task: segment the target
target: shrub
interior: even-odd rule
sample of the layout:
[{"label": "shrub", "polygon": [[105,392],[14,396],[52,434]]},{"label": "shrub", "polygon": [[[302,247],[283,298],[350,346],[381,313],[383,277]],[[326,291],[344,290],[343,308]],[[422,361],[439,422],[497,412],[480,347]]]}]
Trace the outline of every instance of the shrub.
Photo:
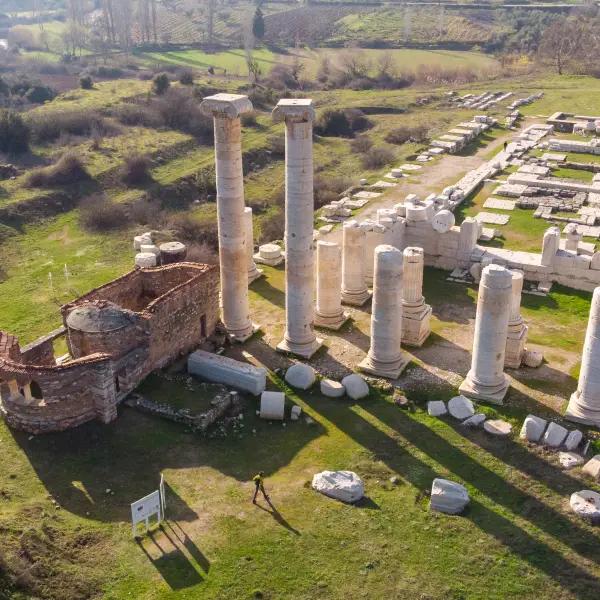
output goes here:
[{"label": "shrub", "polygon": [[369,129],[373,126],[373,124],[360,109],[348,109],[344,111],[347,119],[353,132],[362,131]]},{"label": "shrub", "polygon": [[27,178],[26,183],[27,187],[50,187],[67,185],[87,180],[90,176],[80,158],[73,153],[69,152],[61,157],[55,165],[48,167],[32,171]]},{"label": "shrub", "polygon": [[428,136],[428,128],[424,125],[417,125],[415,126],[402,126],[389,131],[385,136],[385,140],[389,143],[400,145],[410,141],[420,143],[426,141]]},{"label": "shrub", "polygon": [[50,142],[54,141],[64,134],[84,136],[89,136],[93,133],[100,134],[105,136],[112,135],[117,132],[116,128],[109,123],[101,116],[92,112],[81,110],[54,112],[51,119],[43,115],[38,115],[32,114],[29,118],[29,124],[33,138],[38,142]]},{"label": "shrub", "polygon": [[98,232],[103,232],[120,229],[128,225],[129,219],[126,210],[124,206],[110,201],[105,197],[100,195],[96,195],[88,198],[81,203],[80,208],[80,222],[83,228],[89,231]]},{"label": "shrub", "polygon": [[193,96],[192,92],[188,89],[180,89],[174,88],[169,90],[159,98],[154,99],[151,109],[155,110],[164,125],[170,128],[190,133],[206,142],[212,141],[213,137],[213,119],[202,112],[199,105]]},{"label": "shrub", "polygon": [[192,262],[215,265],[219,263],[219,258],[217,250],[204,241],[199,243],[194,243],[188,244],[186,260]]},{"label": "shrub", "polygon": [[136,154],[126,157],[122,168],[121,175],[122,181],[127,184],[134,185],[143,183],[151,179],[150,170],[151,165],[148,157],[140,154]]},{"label": "shrub", "polygon": [[161,229],[166,226],[167,220],[164,212],[161,208],[160,202],[155,200],[149,200],[146,198],[141,198],[129,205],[128,212],[130,218],[134,223],[151,227],[153,229]]},{"label": "shrub", "polygon": [[271,152],[273,157],[283,157],[285,154],[285,137],[282,135],[271,135],[267,137],[267,142],[268,148]]},{"label": "shrub", "polygon": [[350,122],[346,114],[343,110],[328,109],[323,112],[318,119],[315,125],[315,131],[318,135],[327,136],[353,137],[353,133]]},{"label": "shrub", "polygon": [[193,72],[189,70],[184,70],[180,72],[179,77],[179,82],[183,85],[193,85],[194,81],[194,79]]},{"label": "shrub", "polygon": [[24,121],[21,115],[11,110],[0,110],[0,152],[19,154],[28,151],[29,145],[30,129]]},{"label": "shrub", "polygon": [[390,149],[383,147],[374,147],[362,156],[362,164],[365,169],[378,169],[394,161],[395,157],[394,153]]},{"label": "shrub", "polygon": [[85,76],[80,77],[80,85],[81,89],[88,90],[92,89],[93,87],[93,82],[92,77],[88,75],[83,75]]},{"label": "shrub", "polygon": [[314,179],[313,187],[314,189],[314,197],[315,209],[319,209],[326,204],[338,199],[341,193],[350,187],[351,181],[343,177],[325,177],[318,175]]},{"label": "shrub", "polygon": [[351,150],[356,153],[365,153],[369,151],[373,147],[373,143],[371,139],[368,135],[362,135],[358,136],[350,142]]},{"label": "shrub", "polygon": [[190,218],[190,214],[176,214],[171,217],[170,223],[170,227],[174,232],[177,238],[187,242],[203,243],[214,249],[218,248],[218,232],[217,223],[213,221],[200,221]]},{"label": "shrub", "polygon": [[118,121],[125,125],[132,126],[158,127],[162,124],[159,116],[147,106],[136,103],[125,103],[114,107],[111,111],[111,115],[115,117]]},{"label": "shrub", "polygon": [[29,88],[25,94],[25,98],[31,103],[40,104],[52,100],[56,95],[56,91],[48,86],[40,85],[34,85]]},{"label": "shrub", "polygon": [[258,125],[257,117],[255,112],[246,113],[242,114],[241,118],[241,122],[242,126],[247,127],[257,127]]},{"label": "shrub", "polygon": [[194,182],[198,190],[200,198],[206,199],[210,196],[214,197],[216,194],[216,178],[214,169],[209,167],[200,169],[196,174]]},{"label": "shrub", "polygon": [[157,95],[163,95],[170,87],[170,81],[168,75],[165,73],[159,73],[153,77],[152,82],[152,88],[153,92]]}]

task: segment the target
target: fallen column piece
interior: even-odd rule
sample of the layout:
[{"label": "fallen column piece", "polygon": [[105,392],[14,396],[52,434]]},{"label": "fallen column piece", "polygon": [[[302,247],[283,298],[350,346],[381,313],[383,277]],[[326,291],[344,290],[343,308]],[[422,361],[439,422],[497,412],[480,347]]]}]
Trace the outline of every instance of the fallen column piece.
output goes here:
[{"label": "fallen column piece", "polygon": [[265,391],[261,393],[260,410],[259,414],[261,418],[269,420],[283,420],[285,413],[285,395],[283,392]]},{"label": "fallen column piece", "polygon": [[312,481],[312,488],[321,493],[329,497],[348,503],[354,503],[362,499],[364,495],[364,484],[361,478],[353,471],[325,471],[315,474]]},{"label": "fallen column piece", "polygon": [[189,373],[211,382],[224,384],[254,395],[260,395],[266,388],[266,369],[258,367],[229,358],[204,351],[198,350],[189,355],[187,363],[187,369]]},{"label": "fallen column piece", "polygon": [[430,509],[441,512],[454,515],[462,512],[468,504],[470,500],[468,493],[465,487],[455,482],[441,478],[435,478],[432,485],[430,500]]}]

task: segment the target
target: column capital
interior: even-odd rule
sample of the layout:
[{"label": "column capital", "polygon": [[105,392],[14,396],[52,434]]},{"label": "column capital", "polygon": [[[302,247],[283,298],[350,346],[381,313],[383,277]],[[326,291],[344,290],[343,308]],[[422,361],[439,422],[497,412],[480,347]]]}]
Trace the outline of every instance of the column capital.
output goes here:
[{"label": "column capital", "polygon": [[294,122],[303,122],[314,121],[315,117],[315,112],[312,99],[281,99],[272,112],[273,119],[278,122],[284,120]]},{"label": "column capital", "polygon": [[207,115],[211,115],[215,117],[238,118],[242,114],[253,110],[253,106],[248,96],[242,95],[222,93],[204,98],[200,106],[203,113]]}]

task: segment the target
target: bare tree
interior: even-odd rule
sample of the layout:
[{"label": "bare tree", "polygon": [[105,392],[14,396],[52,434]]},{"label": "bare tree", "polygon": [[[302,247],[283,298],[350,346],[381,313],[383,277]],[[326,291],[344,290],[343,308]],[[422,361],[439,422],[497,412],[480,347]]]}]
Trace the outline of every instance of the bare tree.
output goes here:
[{"label": "bare tree", "polygon": [[560,76],[567,70],[579,70],[591,60],[595,60],[597,53],[593,50],[598,47],[596,29],[584,18],[558,18],[544,31],[538,51],[538,55],[542,62],[551,65]]}]

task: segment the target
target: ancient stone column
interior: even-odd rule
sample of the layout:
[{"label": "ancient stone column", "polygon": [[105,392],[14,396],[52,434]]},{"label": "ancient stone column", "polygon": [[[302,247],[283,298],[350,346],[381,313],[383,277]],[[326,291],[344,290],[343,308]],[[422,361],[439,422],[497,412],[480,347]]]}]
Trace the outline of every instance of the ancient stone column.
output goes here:
[{"label": "ancient stone column", "polygon": [[471,398],[502,404],[509,386],[509,381],[503,371],[512,291],[512,276],[510,271],[504,267],[493,264],[483,268],[479,291],[476,316],[471,368],[459,389],[460,393]]},{"label": "ancient stone column", "polygon": [[460,230],[458,254],[458,258],[461,264],[468,267],[470,264],[472,250],[474,250],[480,233],[480,224],[474,219],[470,217],[467,217],[460,226]]},{"label": "ancient stone column", "polygon": [[521,364],[527,338],[528,329],[523,320],[520,312],[522,292],[524,277],[523,272],[518,270],[511,270],[512,281],[510,309],[505,356],[505,367],[512,368],[519,368]]},{"label": "ancient stone column", "polygon": [[598,366],[600,362],[600,287],[596,287],[593,294],[588,324],[583,348],[582,361],[577,389],[571,396],[565,415],[568,420],[600,427],[600,370]]},{"label": "ancient stone column", "polygon": [[403,253],[402,311],[402,343],[411,346],[421,347],[431,332],[430,321],[432,310],[430,306],[426,304],[422,292],[424,264],[424,250],[419,247],[407,247]]},{"label": "ancient stone column", "polygon": [[337,243],[320,241],[317,244],[317,296],[314,325],[328,329],[338,330],[350,316],[343,311],[341,303],[342,259],[341,249]]},{"label": "ancient stone column", "polygon": [[358,366],[360,370],[370,374],[395,379],[399,376],[408,363],[401,350],[402,322],[402,252],[390,245],[380,245],[375,249],[373,297],[371,324],[371,339],[370,348],[366,357]]},{"label": "ancient stone column", "polygon": [[554,226],[547,229],[544,234],[543,239],[541,262],[542,265],[552,267],[553,265],[556,254],[559,250],[561,233],[559,227]]},{"label": "ancient stone column", "polygon": [[230,94],[217,94],[204,99],[201,106],[204,114],[212,114],[214,121],[217,200],[222,319],[228,333],[233,340],[243,342],[251,336],[255,329],[250,319],[248,296],[248,267],[246,233],[245,227],[240,114],[252,110],[252,105],[247,96]]},{"label": "ancient stone column", "polygon": [[254,243],[253,220],[253,212],[251,207],[245,207],[244,210],[245,228],[246,238],[247,262],[248,283],[251,283],[263,275],[263,271],[257,268],[257,266],[254,260]]},{"label": "ancient stone column", "polygon": [[273,112],[274,120],[284,120],[286,128],[285,145],[285,179],[286,183],[285,214],[285,238],[286,260],[285,276],[286,290],[286,322],[284,338],[277,347],[278,350],[295,354],[305,358],[311,357],[321,345],[323,341],[316,337],[313,327],[314,313],[314,263],[313,230],[314,213],[312,132],[314,116],[312,99],[284,99],[279,101]]},{"label": "ancient stone column", "polygon": [[341,299],[344,304],[356,306],[362,306],[370,297],[370,293],[367,287],[365,279],[365,260],[364,251],[366,235],[364,230],[355,219],[344,222],[343,229],[342,281],[341,290]]},{"label": "ancient stone column", "polygon": [[374,268],[374,253],[376,247],[385,243],[385,238],[386,228],[382,225],[369,221],[365,221],[361,223],[366,235],[364,250],[365,270],[365,280],[368,286],[373,286]]}]

